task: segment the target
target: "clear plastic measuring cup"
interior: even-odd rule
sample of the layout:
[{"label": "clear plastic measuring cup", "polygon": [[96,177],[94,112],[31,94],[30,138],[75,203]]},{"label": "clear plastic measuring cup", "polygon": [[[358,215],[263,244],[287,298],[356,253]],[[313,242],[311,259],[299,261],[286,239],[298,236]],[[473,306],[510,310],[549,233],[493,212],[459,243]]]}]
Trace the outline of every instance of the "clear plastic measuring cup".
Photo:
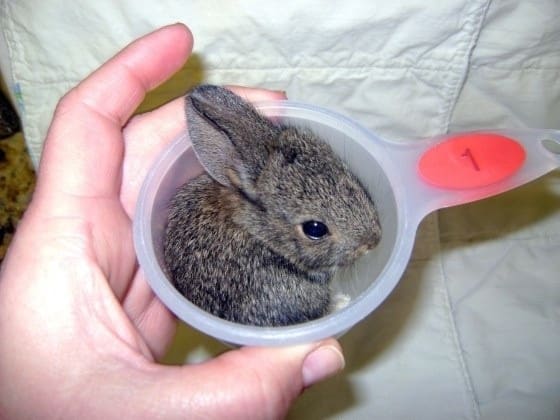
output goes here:
[{"label": "clear plastic measuring cup", "polygon": [[350,299],[347,306],[320,319],[287,327],[256,327],[233,323],[211,315],[190,302],[177,291],[167,276],[163,256],[163,241],[169,200],[183,183],[202,172],[186,133],[171,144],[159,157],[147,176],[141,189],[134,221],[134,238],[137,255],[147,280],[159,298],[180,319],[197,329],[224,342],[237,345],[283,345],[318,340],[343,334],[377,308],[395,287],[405,270],[411,254],[418,225],[425,216],[438,209],[469,202],[504,192],[533,180],[560,166],[560,131],[532,129],[502,130],[447,135],[408,143],[396,143],[382,139],[353,121],[339,114],[313,106],[289,101],[258,103],[257,107],[264,115],[283,123],[309,128],[330,144],[369,191],[379,209],[383,237],[378,247],[333,279],[333,290],[347,295]]}]

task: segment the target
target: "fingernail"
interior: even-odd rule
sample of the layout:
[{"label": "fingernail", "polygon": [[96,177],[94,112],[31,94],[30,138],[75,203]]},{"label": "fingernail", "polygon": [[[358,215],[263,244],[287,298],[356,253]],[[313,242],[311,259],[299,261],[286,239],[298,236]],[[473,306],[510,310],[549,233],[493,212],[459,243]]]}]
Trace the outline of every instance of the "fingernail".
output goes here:
[{"label": "fingernail", "polygon": [[305,357],[302,369],[302,374],[304,387],[308,387],[336,374],[344,368],[345,364],[344,356],[339,349],[331,345],[326,345],[316,349]]},{"label": "fingernail", "polygon": [[284,90],[276,90],[275,93],[276,93],[280,96],[286,99],[287,99],[287,92]]}]

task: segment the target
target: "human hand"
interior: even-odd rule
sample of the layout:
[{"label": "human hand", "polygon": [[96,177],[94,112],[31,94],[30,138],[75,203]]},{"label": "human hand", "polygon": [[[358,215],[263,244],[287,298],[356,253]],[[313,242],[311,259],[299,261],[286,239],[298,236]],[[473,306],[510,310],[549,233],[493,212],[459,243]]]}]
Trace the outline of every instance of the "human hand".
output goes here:
[{"label": "human hand", "polygon": [[[282,417],[302,390],[341,369],[344,358],[335,340],[286,348],[246,348],[230,351],[205,363],[189,366],[164,366],[157,363],[175,332],[175,319],[151,291],[138,267],[132,243],[131,222],[139,189],[153,158],[168,142],[185,129],[183,101],[178,99],[152,112],[130,118],[146,92],[164,81],[182,66],[192,49],[192,37],[184,25],[173,25],[161,29],[131,44],[66,95],[58,105],[46,140],[33,199],[17,231],[2,267],[0,282],[0,418],[15,418],[163,418],[195,417],[262,418]],[[237,87],[236,92],[252,100],[279,98],[279,93]]]}]

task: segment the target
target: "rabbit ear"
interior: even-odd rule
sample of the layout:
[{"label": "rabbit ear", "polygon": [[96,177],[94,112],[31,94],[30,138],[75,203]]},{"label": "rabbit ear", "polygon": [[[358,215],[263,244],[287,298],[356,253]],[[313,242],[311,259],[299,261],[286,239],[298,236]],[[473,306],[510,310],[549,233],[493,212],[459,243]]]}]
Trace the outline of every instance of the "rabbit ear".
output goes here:
[{"label": "rabbit ear", "polygon": [[206,171],[218,182],[229,187],[241,188],[248,194],[252,191],[256,180],[267,159],[270,142],[276,137],[278,130],[269,120],[259,114],[252,106],[245,102],[238,96],[224,88],[211,85],[202,85],[193,90],[186,98],[186,111],[189,134],[196,154]]}]

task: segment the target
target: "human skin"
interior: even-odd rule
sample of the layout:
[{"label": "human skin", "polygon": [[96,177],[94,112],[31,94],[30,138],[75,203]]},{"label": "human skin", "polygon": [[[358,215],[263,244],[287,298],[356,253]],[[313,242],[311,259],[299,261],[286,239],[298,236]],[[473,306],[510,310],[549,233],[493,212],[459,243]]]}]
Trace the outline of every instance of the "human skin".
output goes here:
[{"label": "human skin", "polygon": [[[38,172],[38,182],[32,201],[19,225],[0,271],[0,418],[167,418],[282,418],[304,389],[342,369],[344,361],[339,344],[334,340],[282,348],[240,348],[198,365],[168,366],[158,364],[175,332],[176,319],[153,294],[138,266],[132,243],[131,222],[139,189],[154,156],[185,128],[182,99],[177,99],[149,113],[131,117],[147,92],[166,80],[184,64],[192,49],[192,35],[184,25],[177,24],[162,28],[132,43],[64,96],[57,106],[46,140]],[[283,98],[282,92],[232,87],[235,92],[251,100]]]}]

